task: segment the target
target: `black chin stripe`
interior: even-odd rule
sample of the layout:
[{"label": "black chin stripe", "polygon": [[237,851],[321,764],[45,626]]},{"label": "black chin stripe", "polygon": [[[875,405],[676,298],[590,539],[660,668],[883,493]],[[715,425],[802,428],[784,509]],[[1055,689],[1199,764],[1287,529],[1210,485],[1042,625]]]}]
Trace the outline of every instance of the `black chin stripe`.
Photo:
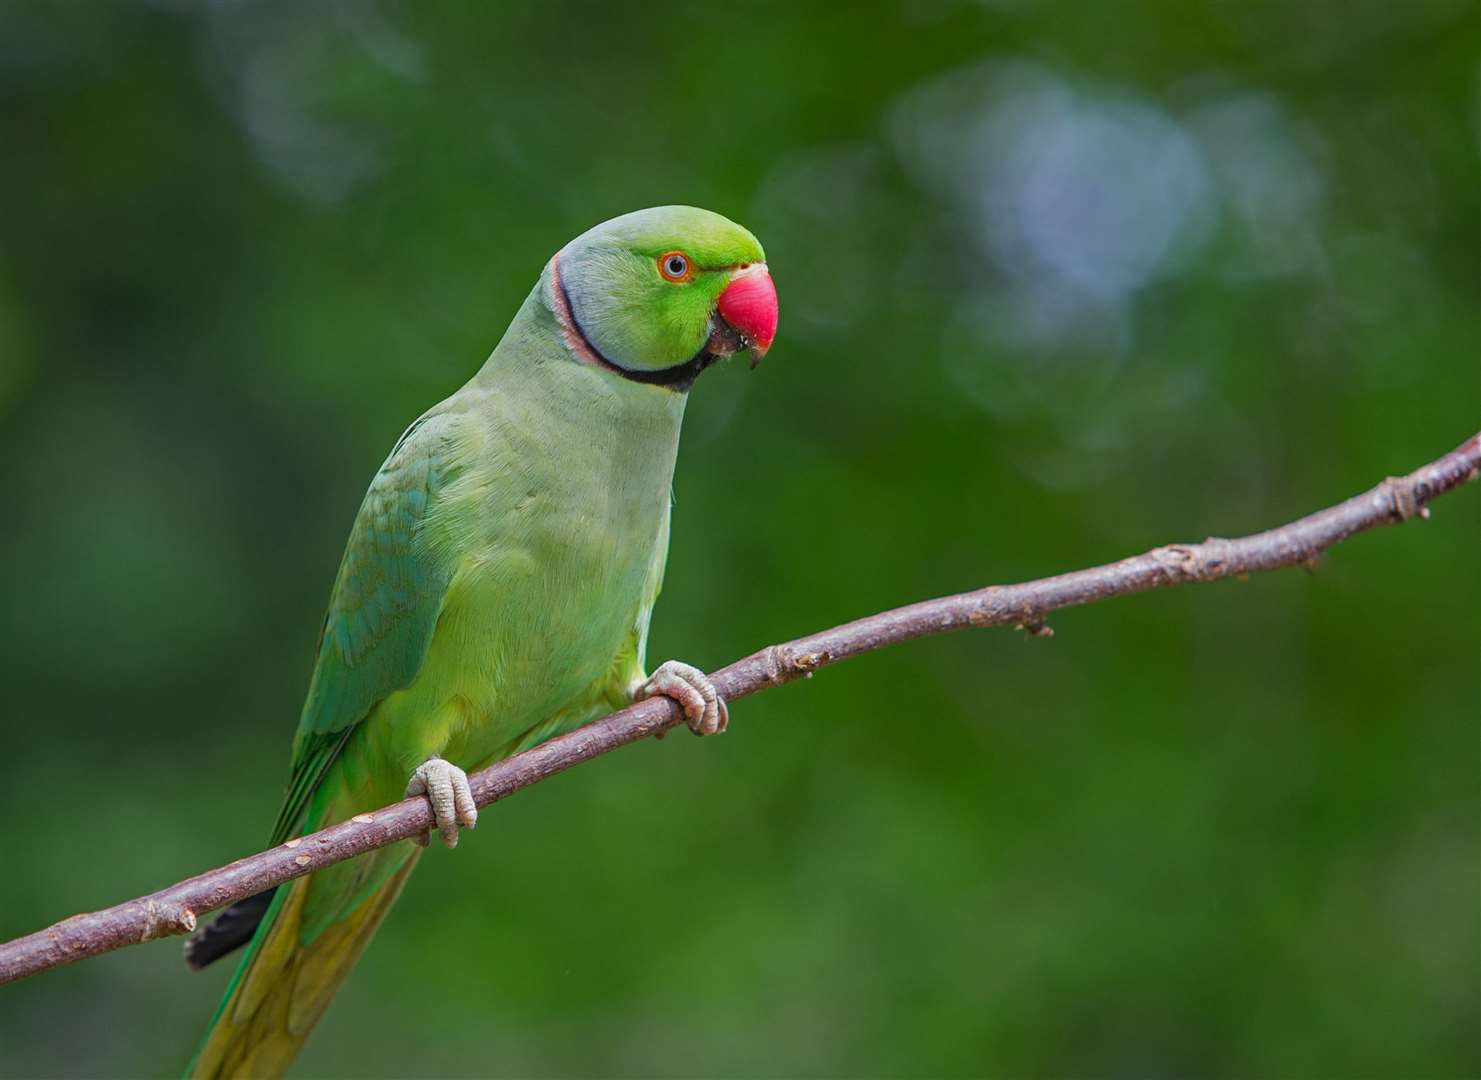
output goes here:
[{"label": "black chin stripe", "polygon": [[589,351],[604,367],[624,378],[637,383],[660,386],[679,392],[685,392],[691,387],[702,371],[720,358],[704,346],[687,361],[665,368],[648,370],[627,368],[612,361],[594,345],[576,317],[564,281],[557,276],[556,282],[571,326]]},{"label": "black chin stripe", "polygon": [[687,391],[705,368],[720,358],[706,349],[702,349],[689,360],[681,364],[662,369],[650,370],[627,369],[601,357],[616,373],[631,381],[664,387],[678,391]]}]

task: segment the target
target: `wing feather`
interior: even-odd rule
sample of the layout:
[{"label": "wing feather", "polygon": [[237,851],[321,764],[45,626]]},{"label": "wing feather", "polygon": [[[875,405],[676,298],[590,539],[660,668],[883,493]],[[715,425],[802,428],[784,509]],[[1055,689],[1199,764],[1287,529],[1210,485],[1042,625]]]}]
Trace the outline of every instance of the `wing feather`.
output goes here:
[{"label": "wing feather", "polygon": [[319,640],[317,659],[295,740],[289,787],[273,833],[273,844],[287,839],[299,828],[314,790],[340,753],[356,725],[386,696],[409,685],[423,662],[455,567],[448,556],[421,542],[422,526],[440,494],[467,462],[465,415],[438,407],[414,422],[397,442],[371,484],[358,513],[338,572]]}]

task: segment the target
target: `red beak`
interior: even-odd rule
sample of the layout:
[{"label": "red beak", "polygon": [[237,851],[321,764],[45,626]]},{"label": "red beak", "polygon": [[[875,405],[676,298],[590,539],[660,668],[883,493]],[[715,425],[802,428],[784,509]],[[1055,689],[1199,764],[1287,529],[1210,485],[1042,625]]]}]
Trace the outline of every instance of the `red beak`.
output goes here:
[{"label": "red beak", "polygon": [[739,270],[719,297],[717,307],[720,316],[743,337],[752,351],[754,360],[759,361],[769,349],[775,335],[779,316],[777,296],[773,282],[765,263],[755,263]]}]

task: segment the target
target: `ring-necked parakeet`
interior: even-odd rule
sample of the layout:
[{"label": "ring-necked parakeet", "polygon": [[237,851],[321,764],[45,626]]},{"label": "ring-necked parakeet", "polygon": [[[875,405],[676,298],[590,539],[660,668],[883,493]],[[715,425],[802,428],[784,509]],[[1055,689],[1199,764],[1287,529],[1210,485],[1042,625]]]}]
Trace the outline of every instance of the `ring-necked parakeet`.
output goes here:
[{"label": "ring-necked parakeet", "polygon": [[[477,818],[465,774],[647,695],[677,699],[696,734],[724,731],[727,707],[698,669],[670,660],[649,677],[644,657],[650,615],[661,585],[669,533],[670,489],[687,391],[708,364],[745,347],[758,359],[773,342],[777,302],[762,248],[751,232],[712,212],[675,205],[630,213],[593,228],[552,256],[497,347],[470,382],[410,425],[377,473],[356,517],[332,593],[296,738],[287,793],[272,836],[274,845],[409,795],[426,793],[447,847]],[[197,1076],[276,1076],[286,1068],[394,901],[421,851],[409,840],[367,854],[236,905],[186,943],[187,960],[198,968],[251,940],[190,1070]]]}]

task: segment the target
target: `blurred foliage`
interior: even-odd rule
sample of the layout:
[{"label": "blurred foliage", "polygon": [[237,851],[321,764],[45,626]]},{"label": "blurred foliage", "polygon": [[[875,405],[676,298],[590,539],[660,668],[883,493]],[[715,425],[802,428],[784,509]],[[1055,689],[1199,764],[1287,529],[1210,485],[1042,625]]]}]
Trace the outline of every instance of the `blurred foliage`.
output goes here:
[{"label": "blurred foliage", "polygon": [[[762,236],[783,298],[782,333],[765,365],[707,373],[689,409],[668,578],[651,652],[713,666],[767,643],[903,601],[1100,562],[1168,540],[1253,531],[1329,503],[1451,449],[1480,416],[1481,184],[1476,5],[1455,2],[1078,5],[945,0],[869,5],[397,5],[156,2],[0,5],[0,562],[6,569],[0,631],[10,783],[0,787],[0,938],[137,894],[258,848],[271,825],[322,606],[363,486],[404,424],[475,371],[553,249],[591,224],[636,206],[688,201],[732,215]],[[456,855],[433,853],[309,1046],[299,1072],[316,1076],[1474,1076],[1481,1072],[1480,490],[1438,503],[1434,520],[1354,540],[1318,570],[1118,601],[1062,615],[1049,643],[995,631],[920,642],[741,704],[726,739],[642,745],[556,778],[499,807]],[[174,944],[158,942],[0,990],[0,1073],[9,1076],[155,1075],[181,1067],[229,972],[187,975]]]}]

